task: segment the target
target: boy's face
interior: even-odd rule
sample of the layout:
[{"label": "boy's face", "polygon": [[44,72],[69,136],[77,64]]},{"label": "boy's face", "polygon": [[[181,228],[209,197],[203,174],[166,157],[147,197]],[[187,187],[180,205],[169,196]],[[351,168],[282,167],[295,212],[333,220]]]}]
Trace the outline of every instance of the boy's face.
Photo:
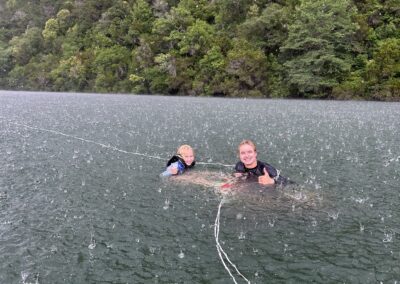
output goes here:
[{"label": "boy's face", "polygon": [[239,149],[239,158],[242,163],[247,167],[245,168],[254,168],[257,164],[257,153],[251,145],[245,144],[243,145],[241,145]]},{"label": "boy's face", "polygon": [[186,151],[182,151],[181,155],[183,160],[185,161],[186,165],[188,165],[188,166],[192,164],[194,160],[194,154],[192,150],[184,150]]}]

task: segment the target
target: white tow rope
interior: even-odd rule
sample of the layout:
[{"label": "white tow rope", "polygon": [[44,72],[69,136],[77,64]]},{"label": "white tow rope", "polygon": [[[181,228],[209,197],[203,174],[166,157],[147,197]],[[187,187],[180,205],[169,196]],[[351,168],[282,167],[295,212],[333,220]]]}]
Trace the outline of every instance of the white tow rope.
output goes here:
[{"label": "white tow rope", "polygon": [[[165,161],[167,158],[136,152],[128,151],[118,148],[109,144],[108,145],[103,143],[88,139],[83,138],[76,136],[68,134],[55,130],[37,127],[27,125],[15,122],[7,121],[8,123],[22,127],[34,130],[51,133],[57,135],[66,137],[81,141],[88,143],[97,145],[103,148],[106,148],[114,151],[132,155],[140,156],[153,159],[161,160]],[[218,162],[196,162],[197,165],[210,165],[226,167],[232,168],[234,165],[220,163]]]},{"label": "white tow rope", "polygon": [[230,269],[225,261],[226,261],[235,269],[236,273],[242,277],[246,282],[250,284],[250,282],[238,269],[235,264],[231,261],[219,242],[219,238],[220,218],[220,213],[222,205],[224,201],[222,198],[220,203],[219,203],[217,215],[215,220],[214,233],[218,254],[224,267],[227,271],[235,284],[237,284],[236,277],[232,274],[231,269]]}]

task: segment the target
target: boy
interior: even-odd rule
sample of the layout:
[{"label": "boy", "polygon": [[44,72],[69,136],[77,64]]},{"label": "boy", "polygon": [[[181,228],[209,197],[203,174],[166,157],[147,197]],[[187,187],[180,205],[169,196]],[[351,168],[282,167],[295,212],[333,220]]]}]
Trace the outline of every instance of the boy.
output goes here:
[{"label": "boy", "polygon": [[166,177],[170,176],[182,174],[187,169],[193,168],[195,164],[195,157],[194,152],[191,146],[187,145],[181,145],[177,150],[177,154],[172,157],[167,163],[167,167],[165,171],[160,175]]}]

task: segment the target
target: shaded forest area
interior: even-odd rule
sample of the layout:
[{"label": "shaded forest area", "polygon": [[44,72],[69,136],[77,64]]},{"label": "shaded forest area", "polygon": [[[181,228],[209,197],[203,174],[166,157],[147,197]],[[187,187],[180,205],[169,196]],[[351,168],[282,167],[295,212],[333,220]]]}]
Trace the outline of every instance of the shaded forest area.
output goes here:
[{"label": "shaded forest area", "polygon": [[344,99],[354,99],[400,101],[400,0],[196,0],[114,0],[79,0],[71,1],[49,0],[0,0],[0,89],[59,91],[166,94],[204,96]]}]

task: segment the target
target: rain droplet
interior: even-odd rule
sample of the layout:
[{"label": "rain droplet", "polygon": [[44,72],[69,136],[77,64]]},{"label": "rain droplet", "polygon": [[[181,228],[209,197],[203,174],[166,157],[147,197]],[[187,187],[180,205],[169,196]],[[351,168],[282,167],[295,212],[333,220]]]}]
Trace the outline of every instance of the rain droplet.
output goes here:
[{"label": "rain droplet", "polygon": [[88,248],[91,250],[95,248],[96,246],[96,244],[94,240],[91,244],[89,244]]},{"label": "rain droplet", "polygon": [[163,209],[165,210],[169,209],[170,203],[169,199],[166,199],[164,203]]}]

